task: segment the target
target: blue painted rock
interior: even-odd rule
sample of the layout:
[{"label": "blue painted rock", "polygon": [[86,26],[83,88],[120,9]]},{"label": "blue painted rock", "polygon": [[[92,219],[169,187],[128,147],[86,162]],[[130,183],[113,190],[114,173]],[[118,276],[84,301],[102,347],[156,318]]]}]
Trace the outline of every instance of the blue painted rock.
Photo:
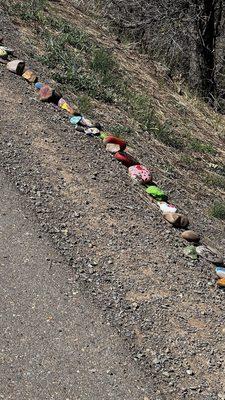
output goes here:
[{"label": "blue painted rock", "polygon": [[35,83],[35,87],[38,91],[39,90],[43,87],[43,84],[40,82],[36,82],[38,83]]},{"label": "blue painted rock", "polygon": [[25,62],[21,60],[14,60],[7,63],[7,68],[9,71],[14,73],[18,75],[22,75],[24,71],[25,66]]},{"label": "blue painted rock", "polygon": [[82,118],[82,116],[72,116],[74,117],[70,118],[70,123],[73,125],[77,125]]},{"label": "blue painted rock", "polygon": [[218,276],[218,277],[222,279],[222,278],[225,279],[225,268],[221,267],[217,267],[216,269],[216,273]]},{"label": "blue painted rock", "polygon": [[31,70],[27,70],[23,73],[22,77],[30,83],[35,83],[38,79],[36,74]]},{"label": "blue painted rock", "polygon": [[147,168],[142,165],[141,165],[137,164],[139,165],[134,165],[130,167],[129,166],[128,172],[130,176],[132,179],[141,183],[146,184],[152,182],[152,174]]}]

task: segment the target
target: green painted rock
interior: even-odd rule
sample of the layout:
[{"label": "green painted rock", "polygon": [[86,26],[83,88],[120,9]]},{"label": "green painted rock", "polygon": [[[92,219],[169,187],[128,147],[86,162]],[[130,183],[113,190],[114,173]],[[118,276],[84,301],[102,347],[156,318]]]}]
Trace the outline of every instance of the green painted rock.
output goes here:
[{"label": "green painted rock", "polygon": [[146,192],[152,196],[154,198],[160,201],[166,200],[167,197],[163,191],[164,190],[162,190],[156,186],[154,185],[152,185],[147,187]]},{"label": "green painted rock", "polygon": [[197,260],[198,258],[198,253],[197,255],[196,247],[192,245],[188,246],[184,249],[184,252],[185,256],[186,256],[192,259],[193,260]]}]

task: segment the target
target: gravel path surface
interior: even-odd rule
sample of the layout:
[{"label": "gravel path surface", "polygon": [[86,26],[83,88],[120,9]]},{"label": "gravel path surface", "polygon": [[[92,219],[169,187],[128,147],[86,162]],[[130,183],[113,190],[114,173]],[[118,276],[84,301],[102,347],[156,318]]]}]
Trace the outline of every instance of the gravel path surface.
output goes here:
[{"label": "gravel path surface", "polygon": [[[216,288],[213,266],[201,260],[193,262],[183,256],[184,243],[179,237],[179,233],[162,220],[158,210],[138,195],[136,188],[131,185],[126,169],[113,160],[99,140],[87,138],[70,126],[67,115],[58,112],[51,106],[39,102],[33,88],[20,78],[11,74],[0,65],[0,90],[1,138],[0,165],[21,192],[35,215],[42,231],[50,237],[55,246],[68,261],[81,288],[91,296],[107,320],[114,326],[128,344],[134,358],[153,381],[157,400],[183,399],[208,400],[223,399],[225,391],[223,375],[224,371],[224,349],[225,321],[223,309],[224,292]],[[33,64],[38,73],[43,73],[38,64]],[[216,226],[209,227],[209,232],[216,232]],[[15,36],[15,42],[19,44],[19,38]]]},{"label": "gravel path surface", "polygon": [[1,368],[0,398],[5,399],[32,400],[65,399],[70,400],[128,399],[143,400],[147,391],[141,381],[137,368],[127,355],[123,342],[112,328],[105,323],[99,310],[94,307],[90,300],[83,296],[74,280],[73,273],[49,242],[40,232],[25,208],[23,198],[12,189],[4,176],[0,173],[0,227],[1,241],[0,245],[1,315]]}]

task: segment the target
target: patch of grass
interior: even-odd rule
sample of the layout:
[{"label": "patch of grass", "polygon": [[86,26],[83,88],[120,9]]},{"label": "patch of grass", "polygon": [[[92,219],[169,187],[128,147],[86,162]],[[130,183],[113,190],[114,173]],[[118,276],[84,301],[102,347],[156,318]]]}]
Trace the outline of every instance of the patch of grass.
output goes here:
[{"label": "patch of grass", "polygon": [[83,114],[84,114],[88,113],[87,114],[91,111],[92,105],[91,98],[89,96],[85,95],[81,95],[80,97],[79,95],[78,105],[79,103],[79,108]]},{"label": "patch of grass", "polygon": [[206,154],[216,155],[217,153],[216,151],[211,144],[207,143],[205,143],[196,138],[190,138],[188,144],[188,148],[194,151]]},{"label": "patch of grass", "polygon": [[6,1],[4,5],[10,15],[15,15],[21,18],[22,20],[27,21],[39,21],[43,23],[45,20],[44,14],[44,10],[46,6],[48,1],[46,0],[32,0],[30,1],[21,1],[17,3],[12,4],[12,2],[8,1]]},{"label": "patch of grass", "polygon": [[221,176],[209,174],[208,174],[204,176],[203,180],[207,186],[215,188],[217,188],[225,190],[225,178]]},{"label": "patch of grass", "polygon": [[216,201],[213,205],[210,211],[210,215],[218,219],[225,220],[225,203],[221,203],[223,202]]},{"label": "patch of grass", "polygon": [[190,155],[185,154],[181,154],[180,159],[181,162],[183,167],[186,169],[192,170],[192,169],[196,170],[196,162],[195,158],[190,156]]},{"label": "patch of grass", "polygon": [[110,133],[111,133],[116,136],[121,137],[123,137],[125,133],[126,134],[129,134],[131,132],[131,128],[127,126],[119,124],[115,124],[117,125],[111,125],[109,128]]}]

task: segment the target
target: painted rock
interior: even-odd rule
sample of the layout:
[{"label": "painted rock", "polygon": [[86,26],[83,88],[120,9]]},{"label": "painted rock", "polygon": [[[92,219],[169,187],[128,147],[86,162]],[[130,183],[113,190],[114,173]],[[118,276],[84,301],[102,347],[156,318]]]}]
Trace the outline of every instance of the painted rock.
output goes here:
[{"label": "painted rock", "polygon": [[160,209],[163,213],[176,213],[177,209],[173,204],[170,204],[166,202],[161,201],[161,202],[156,203],[159,205]]},{"label": "painted rock", "polygon": [[126,142],[123,140],[117,137],[115,137],[110,135],[108,136],[104,139],[103,138],[103,143],[107,144],[109,143],[116,144],[120,146],[120,150],[122,151],[125,150],[126,146]]},{"label": "painted rock", "polygon": [[70,123],[74,125],[77,125],[82,118],[82,116],[72,116],[74,117],[70,118]]},{"label": "painted rock", "polygon": [[93,127],[93,123],[89,120],[83,117],[82,118],[79,122],[80,125],[85,127],[89,128]]},{"label": "painted rock", "polygon": [[48,84],[44,84],[40,89],[39,94],[40,100],[44,102],[48,102],[52,101],[53,95],[53,90]]},{"label": "painted rock", "polygon": [[14,51],[14,50],[5,46],[0,46],[0,50],[2,50],[7,51],[5,52],[9,55],[13,55]]},{"label": "painted rock", "polygon": [[191,230],[188,230],[186,231],[182,233],[181,232],[181,237],[186,240],[190,242],[199,242],[200,240],[200,236],[195,232]]},{"label": "painted rock", "polygon": [[225,278],[221,278],[223,279],[219,279],[217,282],[217,285],[222,288],[225,288]]},{"label": "painted rock", "polygon": [[21,60],[14,60],[7,63],[7,68],[9,71],[14,73],[18,75],[22,75],[24,71],[25,66],[25,62]]},{"label": "painted rock", "polygon": [[221,267],[217,267],[216,270],[216,274],[217,274],[219,278],[224,279],[225,279],[225,268]]},{"label": "painted rock", "polygon": [[213,249],[210,247],[209,246],[207,247],[203,245],[197,247],[196,250],[199,255],[207,261],[217,265],[224,265],[224,261],[222,255],[217,252],[217,250]]},{"label": "painted rock", "polygon": [[163,201],[161,200],[166,200],[167,196],[165,194],[161,189],[154,185],[151,185],[147,187],[146,192],[151,195],[151,196],[157,200]]},{"label": "painted rock", "polygon": [[0,49],[0,57],[3,59],[7,59],[8,55],[8,54],[4,49]]},{"label": "painted rock", "polygon": [[85,133],[90,136],[97,136],[101,133],[100,132],[97,128],[93,127],[94,128],[89,128],[85,129]]},{"label": "painted rock", "polygon": [[192,245],[191,246],[187,246],[184,250],[184,252],[185,256],[191,258],[192,260],[196,260],[198,259],[198,255],[196,251],[196,247]]},{"label": "painted rock", "polygon": [[58,103],[58,106],[62,109],[67,111],[69,114],[73,115],[75,112],[74,108],[68,104],[68,103],[65,99],[61,98],[60,99]]},{"label": "painted rock", "polygon": [[131,166],[136,165],[138,164],[136,160],[129,154],[125,152],[121,151],[115,153],[114,157],[124,165],[128,168]]},{"label": "painted rock", "polygon": [[103,140],[104,139],[109,135],[105,132],[101,132],[100,134],[100,138]]},{"label": "painted rock", "polygon": [[36,82],[38,83],[35,83],[35,87],[38,91],[39,90],[43,87],[43,84],[40,82]]},{"label": "painted rock", "polygon": [[189,225],[189,221],[187,217],[181,214],[175,213],[167,213],[163,214],[164,219],[173,225],[174,227],[179,228],[185,228]]},{"label": "painted rock", "polygon": [[116,152],[120,151],[120,146],[118,144],[108,143],[106,146],[106,151],[107,151],[113,154],[118,153]]},{"label": "painted rock", "polygon": [[36,74],[31,70],[28,70],[24,72],[22,76],[22,77],[30,83],[35,83],[38,79]]},{"label": "painted rock", "polygon": [[147,168],[142,165],[134,165],[129,168],[128,172],[131,178],[144,184],[150,183],[152,180],[152,174]]}]

